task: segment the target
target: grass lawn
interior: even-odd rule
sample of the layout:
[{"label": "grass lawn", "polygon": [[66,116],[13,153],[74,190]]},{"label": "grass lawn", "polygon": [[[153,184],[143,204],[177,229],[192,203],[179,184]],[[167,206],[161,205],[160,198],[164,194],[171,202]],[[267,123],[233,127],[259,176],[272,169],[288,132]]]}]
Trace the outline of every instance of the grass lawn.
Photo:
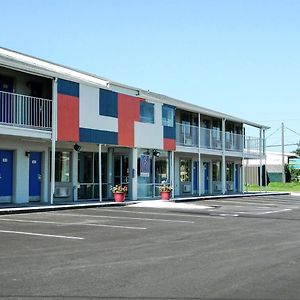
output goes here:
[{"label": "grass lawn", "polygon": [[[268,184],[268,191],[276,191],[293,192],[300,192],[300,184],[299,182],[283,183],[273,182]],[[257,185],[249,185],[248,187],[248,191],[259,191],[259,186]],[[245,188],[245,192],[247,190],[246,186]],[[265,190],[265,187],[263,187],[263,190]]]}]

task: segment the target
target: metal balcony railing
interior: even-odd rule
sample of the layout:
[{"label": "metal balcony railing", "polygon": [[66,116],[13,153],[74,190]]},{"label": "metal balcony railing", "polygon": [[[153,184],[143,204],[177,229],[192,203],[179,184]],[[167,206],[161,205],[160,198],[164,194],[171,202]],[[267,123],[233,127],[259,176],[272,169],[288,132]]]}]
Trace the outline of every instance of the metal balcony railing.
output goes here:
[{"label": "metal balcony railing", "polygon": [[[225,132],[225,147],[226,151],[239,152],[243,152],[243,151],[247,154],[260,155],[259,149],[260,145],[259,138],[246,136],[239,134],[229,132]],[[176,141],[177,145],[181,146],[194,147],[199,147],[199,127],[185,124],[176,123]],[[200,148],[205,149],[222,150],[222,131],[219,129],[212,128],[214,129],[200,127]]]},{"label": "metal balcony railing", "polygon": [[222,134],[221,130],[204,128],[205,127],[200,127],[200,147],[206,149],[222,150]]},{"label": "metal balcony railing", "polygon": [[245,143],[244,152],[247,154],[260,155],[260,139],[255,137],[245,136]]},{"label": "metal balcony railing", "polygon": [[20,127],[32,128],[36,129],[51,130],[52,124],[52,100],[28,96],[19,94],[11,93],[0,91],[0,124],[17,126]]},{"label": "metal balcony railing", "polygon": [[243,150],[243,135],[229,132],[225,132],[225,147],[226,151],[231,151],[242,152]]},{"label": "metal balcony railing", "polygon": [[187,124],[183,124],[177,123],[176,126],[176,139],[177,145],[191,147],[198,147],[198,127]]}]

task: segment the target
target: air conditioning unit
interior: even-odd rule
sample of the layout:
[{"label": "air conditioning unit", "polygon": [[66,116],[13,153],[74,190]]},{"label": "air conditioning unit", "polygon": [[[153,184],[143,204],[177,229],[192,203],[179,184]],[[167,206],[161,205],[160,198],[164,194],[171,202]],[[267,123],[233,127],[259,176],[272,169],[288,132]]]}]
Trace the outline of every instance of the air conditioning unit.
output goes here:
[{"label": "air conditioning unit", "polygon": [[227,191],[233,191],[233,183],[227,183]]},{"label": "air conditioning unit", "polygon": [[190,193],[191,191],[191,185],[189,184],[184,184],[182,187],[182,192],[185,193]]},{"label": "air conditioning unit", "polygon": [[221,190],[221,184],[219,183],[214,183],[214,191],[220,192]]},{"label": "air conditioning unit", "polygon": [[69,187],[56,187],[55,190],[54,197],[57,198],[68,198],[70,195],[70,191]]}]

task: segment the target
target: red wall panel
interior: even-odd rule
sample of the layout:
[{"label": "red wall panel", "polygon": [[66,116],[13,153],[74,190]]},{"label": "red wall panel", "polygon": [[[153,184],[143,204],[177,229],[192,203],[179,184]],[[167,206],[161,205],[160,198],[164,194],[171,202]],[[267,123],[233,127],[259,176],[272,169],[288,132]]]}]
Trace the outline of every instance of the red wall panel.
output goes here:
[{"label": "red wall panel", "polygon": [[164,138],[164,150],[170,151],[174,150],[175,152],[176,148],[176,140],[170,139],[168,139]]},{"label": "red wall panel", "polygon": [[139,121],[140,117],[140,102],[143,99],[122,94],[118,94],[118,145],[129,147],[134,147],[134,122]]},{"label": "red wall panel", "polygon": [[57,137],[58,141],[62,141],[79,142],[79,98],[73,96],[58,94],[57,120]]}]

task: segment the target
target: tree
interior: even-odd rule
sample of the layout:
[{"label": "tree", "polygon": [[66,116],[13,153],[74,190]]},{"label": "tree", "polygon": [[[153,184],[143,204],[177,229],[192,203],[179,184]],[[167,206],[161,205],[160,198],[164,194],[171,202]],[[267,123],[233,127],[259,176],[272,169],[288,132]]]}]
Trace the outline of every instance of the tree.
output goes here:
[{"label": "tree", "polygon": [[300,142],[298,143],[297,144],[297,149],[294,151],[292,152],[294,153],[298,156],[300,156]]}]

